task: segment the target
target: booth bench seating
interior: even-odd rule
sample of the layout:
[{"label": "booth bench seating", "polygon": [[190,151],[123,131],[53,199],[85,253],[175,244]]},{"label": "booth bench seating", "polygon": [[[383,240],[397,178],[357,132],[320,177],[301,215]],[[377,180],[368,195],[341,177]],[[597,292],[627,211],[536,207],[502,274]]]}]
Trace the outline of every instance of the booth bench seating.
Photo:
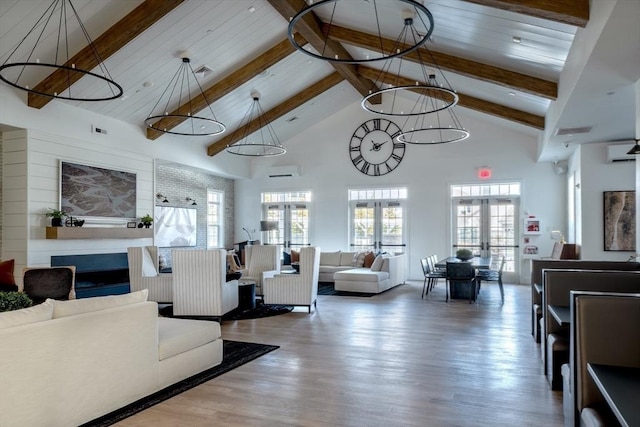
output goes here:
[{"label": "booth bench seating", "polygon": [[376,257],[370,267],[355,267],[354,258],[358,252],[322,252],[320,256],[319,282],[334,282],[334,290],[343,291],[374,293],[379,293],[405,282],[406,278],[406,254],[400,254],[396,255],[382,254]]},{"label": "booth bench seating", "polygon": [[80,425],[124,406],[177,382],[221,363],[223,355],[223,344],[219,322],[164,318],[158,317],[158,303],[147,301],[148,290],[128,294],[62,301],[48,299],[42,304],[24,309],[0,313],[0,425],[4,427],[18,426],[47,427]]}]

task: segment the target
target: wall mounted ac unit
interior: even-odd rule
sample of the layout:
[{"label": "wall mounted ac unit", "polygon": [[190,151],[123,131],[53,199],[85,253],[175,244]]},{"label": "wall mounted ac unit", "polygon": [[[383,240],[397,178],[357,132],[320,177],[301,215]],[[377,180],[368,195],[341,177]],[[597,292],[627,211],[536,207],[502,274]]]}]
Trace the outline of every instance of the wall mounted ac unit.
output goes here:
[{"label": "wall mounted ac unit", "polygon": [[267,169],[267,175],[269,178],[292,177],[296,177],[301,175],[302,171],[301,166],[297,165],[291,166],[272,166]]},{"label": "wall mounted ac unit", "polygon": [[636,161],[636,155],[627,154],[628,151],[630,151],[634,144],[632,143],[630,144],[614,144],[607,146],[607,162],[610,163],[617,162]]}]

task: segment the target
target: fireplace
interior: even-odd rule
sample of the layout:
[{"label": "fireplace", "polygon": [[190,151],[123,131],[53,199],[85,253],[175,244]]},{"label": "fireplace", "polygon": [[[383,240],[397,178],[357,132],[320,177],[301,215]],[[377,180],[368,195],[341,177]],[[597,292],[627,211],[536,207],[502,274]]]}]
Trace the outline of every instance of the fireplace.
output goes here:
[{"label": "fireplace", "polygon": [[75,284],[76,298],[82,298],[110,295],[124,294],[130,292],[129,279],[129,274],[127,253],[109,253],[105,254],[95,254],[51,256],[51,266],[76,266]]}]

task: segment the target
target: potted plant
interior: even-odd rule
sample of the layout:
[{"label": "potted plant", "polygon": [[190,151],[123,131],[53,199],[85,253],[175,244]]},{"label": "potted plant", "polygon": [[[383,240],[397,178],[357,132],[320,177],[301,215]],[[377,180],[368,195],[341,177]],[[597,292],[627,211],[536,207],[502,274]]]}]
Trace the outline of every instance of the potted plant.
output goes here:
[{"label": "potted plant", "polygon": [[19,292],[0,292],[0,312],[16,310],[29,307],[33,305],[33,303],[29,296],[23,293]]},{"label": "potted plant", "polygon": [[151,225],[153,221],[153,217],[152,217],[148,214],[140,218],[141,223],[144,224],[145,228],[149,228]]},{"label": "potted plant", "polygon": [[473,258],[473,254],[471,250],[462,248],[464,249],[458,249],[456,252],[456,257],[461,260],[465,261],[469,260]]},{"label": "potted plant", "polygon": [[51,225],[54,227],[61,227],[62,225],[62,219],[68,215],[64,211],[51,208],[45,213],[46,218],[47,217],[53,218],[51,220]]}]

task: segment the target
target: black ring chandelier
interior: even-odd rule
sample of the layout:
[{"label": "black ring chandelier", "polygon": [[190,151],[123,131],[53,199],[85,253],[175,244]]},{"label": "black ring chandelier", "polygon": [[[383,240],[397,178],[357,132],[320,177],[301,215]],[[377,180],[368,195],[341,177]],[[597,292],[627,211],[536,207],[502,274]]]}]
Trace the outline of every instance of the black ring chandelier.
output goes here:
[{"label": "black ring chandelier", "polygon": [[[183,52],[181,64],[144,122],[147,127],[164,133],[183,136],[212,136],[221,134],[226,130],[226,126],[216,119],[215,115],[197,78],[186,52]],[[196,105],[191,96],[192,86],[198,88],[200,97],[204,100],[206,106],[197,112]],[[211,118],[200,114],[207,111]]]},{"label": "black ring chandelier", "polygon": [[[351,7],[355,2],[351,0],[323,0],[315,2],[307,0],[308,6],[296,14],[290,21],[288,28],[288,37],[293,46],[298,50],[308,55],[318,59],[340,63],[364,63],[373,62],[405,55],[417,49],[429,39],[433,30],[433,17],[425,6],[414,0],[370,0],[358,2],[359,8],[357,15],[357,19],[368,19],[367,28],[376,28],[378,38],[380,42],[380,51],[373,55],[367,54],[361,58],[342,58],[331,49],[329,45],[333,39],[332,30],[338,28],[340,22],[348,12],[339,6],[347,4]],[[405,31],[410,30],[415,38],[414,43],[399,49],[387,50],[382,47],[384,38],[382,32],[382,28],[388,29],[388,23],[380,20],[381,15],[391,15],[391,11],[402,11],[411,13],[416,17],[411,26],[403,25],[399,32],[397,39],[406,39]],[[306,49],[295,40],[294,35],[297,31],[296,26],[301,20],[323,20],[323,17],[328,22],[321,22],[323,36],[323,40],[316,44],[311,43],[318,53]]]},{"label": "black ring chandelier", "polygon": [[[120,98],[123,93],[122,87],[112,79],[71,0],[54,0],[24,37],[11,52],[0,67],[0,80],[16,88],[40,95],[63,100],[82,101],[105,101]],[[74,17],[87,42],[87,55],[77,60],[80,64],[73,63],[70,56],[68,34]],[[71,85],[86,76],[94,78],[98,83],[102,81],[105,86],[96,92],[97,83],[90,85],[95,95],[82,96],[72,94]],[[61,76],[65,86],[60,88],[34,83],[40,74],[37,69],[50,68]],[[55,45],[50,49],[44,46],[48,40],[55,40]],[[60,25],[55,31],[47,31],[50,23]],[[83,69],[85,64],[92,69]],[[90,70],[97,67],[99,72]]]}]

